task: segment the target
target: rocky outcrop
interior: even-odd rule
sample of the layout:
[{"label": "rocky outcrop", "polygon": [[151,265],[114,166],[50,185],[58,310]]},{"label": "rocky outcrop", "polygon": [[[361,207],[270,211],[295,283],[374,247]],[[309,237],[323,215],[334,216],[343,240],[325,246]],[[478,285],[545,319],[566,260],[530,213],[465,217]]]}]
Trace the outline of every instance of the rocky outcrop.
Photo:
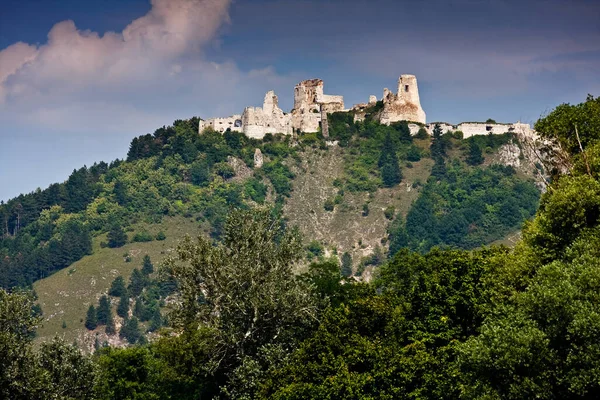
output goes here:
[{"label": "rocky outcrop", "polygon": [[260,168],[263,166],[264,160],[263,154],[259,148],[257,148],[255,149],[254,158],[254,168]]}]

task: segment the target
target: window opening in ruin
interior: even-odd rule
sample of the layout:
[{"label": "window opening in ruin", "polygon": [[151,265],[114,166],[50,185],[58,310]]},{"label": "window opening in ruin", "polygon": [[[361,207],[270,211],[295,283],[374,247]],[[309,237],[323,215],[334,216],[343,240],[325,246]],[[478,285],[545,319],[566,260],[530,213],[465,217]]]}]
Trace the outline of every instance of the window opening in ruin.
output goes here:
[{"label": "window opening in ruin", "polygon": [[409,85],[405,85],[405,92],[409,92]]},{"label": "window opening in ruin", "polygon": [[236,119],[234,126],[237,127],[241,127],[242,125],[242,121],[238,119],[237,121]]},{"label": "window opening in ruin", "polygon": [[488,126],[490,125],[486,126],[486,131],[492,131],[492,126]]}]

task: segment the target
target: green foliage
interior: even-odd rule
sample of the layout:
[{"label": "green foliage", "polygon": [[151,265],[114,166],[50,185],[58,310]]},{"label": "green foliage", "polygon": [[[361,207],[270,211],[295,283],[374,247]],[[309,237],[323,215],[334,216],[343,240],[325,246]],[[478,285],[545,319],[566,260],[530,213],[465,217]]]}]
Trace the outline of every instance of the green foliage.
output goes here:
[{"label": "green foliage", "polygon": [[96,317],[98,325],[107,325],[110,320],[112,320],[112,315],[111,304],[109,299],[106,295],[100,296],[100,298],[98,307],[96,311]]},{"label": "green foliage", "polygon": [[174,325],[193,333],[200,326],[212,329],[219,349],[210,355],[210,361],[217,369],[229,365],[239,366],[239,360],[256,356],[262,346],[281,344],[291,345],[300,337],[303,330],[312,323],[316,310],[315,300],[305,282],[292,273],[293,264],[301,258],[301,241],[296,231],[288,231],[273,216],[269,208],[249,211],[233,211],[228,218],[223,243],[217,246],[200,236],[195,243],[187,237],[178,248],[176,256],[166,262],[167,272],[177,279],[181,296],[181,305],[171,314]]},{"label": "green foliage", "polygon": [[133,238],[132,237],[132,242],[150,242],[154,240],[154,236],[149,232],[147,231],[143,231],[135,234]]},{"label": "green foliage", "polygon": [[97,313],[95,307],[91,304],[89,307],[86,315],[85,326],[88,330],[95,330],[98,324],[97,317]]},{"label": "green foliage", "polygon": [[334,210],[335,206],[335,204],[334,200],[330,199],[328,199],[324,202],[324,206],[323,206],[326,211],[330,211],[330,212]]},{"label": "green foliage", "polygon": [[0,398],[20,400],[53,398],[68,399],[93,399],[94,369],[92,362],[77,349],[64,343],[57,339],[51,342],[42,344],[38,351],[34,350],[32,342],[36,325],[41,321],[33,312],[33,297],[31,293],[20,292],[8,293],[0,288]]},{"label": "green foliage", "polygon": [[291,181],[294,177],[294,175],[291,171],[286,165],[282,164],[280,160],[275,160],[264,164],[262,168],[266,177],[270,180],[277,193],[283,196],[289,196],[291,192],[292,188]]},{"label": "green foliage", "polygon": [[225,179],[229,179],[235,176],[235,172],[232,166],[230,165],[226,162],[222,162],[214,165],[214,169],[215,173]]},{"label": "green foliage", "polygon": [[341,275],[347,278],[351,276],[352,276],[353,263],[352,258],[349,252],[344,252],[341,259]]},{"label": "green foliage", "polygon": [[446,246],[471,249],[501,238],[535,213],[539,198],[539,192],[533,183],[518,178],[513,168],[494,165],[486,168],[470,169],[456,162],[450,166],[441,181],[429,180],[417,200],[411,207],[404,222],[397,220],[390,225],[390,255],[394,253],[404,246],[416,251],[426,252],[434,246]]},{"label": "green foliage", "polygon": [[387,133],[384,140],[378,164],[381,170],[382,181],[385,187],[392,187],[400,183],[402,176],[398,162],[398,159],[389,133]]},{"label": "green foliage", "polygon": [[110,289],[109,287],[108,295],[116,297],[120,297],[127,293],[127,290],[125,286],[125,281],[123,277],[122,276],[118,276],[112,281]]},{"label": "green foliage", "polygon": [[325,250],[323,246],[320,241],[314,240],[313,239],[306,247],[306,249],[309,254],[311,259],[314,257],[320,257],[324,255],[324,250]]},{"label": "green foliage", "polygon": [[580,153],[580,148],[577,139],[578,132],[582,147],[586,149],[590,144],[597,143],[600,138],[600,98],[595,98],[589,94],[586,101],[578,105],[562,104],[555,108],[550,114],[536,122],[535,129],[538,132],[545,138],[556,140],[562,148],[571,154],[576,154]]},{"label": "green foliage", "polygon": [[126,319],[123,324],[119,333],[120,338],[126,339],[130,344],[134,344],[141,340],[144,334],[141,332],[138,319],[134,316],[130,319]]},{"label": "green foliage", "polygon": [[422,139],[420,140],[428,139],[429,137],[429,135],[426,129],[422,127],[418,130],[417,135],[413,136],[417,139]]},{"label": "green foliage", "polygon": [[259,204],[263,204],[265,202],[267,191],[267,186],[260,180],[256,178],[250,178],[245,182],[244,187],[244,192],[247,197]]},{"label": "green foliage", "polygon": [[393,220],[395,215],[395,212],[396,210],[394,206],[388,206],[384,211],[384,216],[389,220]]},{"label": "green foliage", "polygon": [[122,226],[118,225],[114,225],[108,233],[107,240],[108,238],[108,247],[112,248],[116,248],[121,247],[127,243],[128,239],[127,235],[124,230]]},{"label": "green foliage", "polygon": [[159,231],[156,236],[156,240],[159,241],[164,241],[166,239],[166,235],[165,234],[163,231]]},{"label": "green foliage", "polygon": [[468,146],[469,150],[466,159],[466,161],[468,164],[473,166],[481,164],[484,160],[483,155],[481,149],[478,144],[474,141],[470,141]]},{"label": "green foliage", "polygon": [[127,293],[125,293],[120,296],[120,299],[117,308],[117,315],[123,318],[128,318],[129,308],[129,297]]},{"label": "green foliage", "polygon": [[141,270],[142,274],[143,274],[147,276],[153,273],[154,271],[154,267],[152,263],[149,255],[145,255],[143,259],[143,265]]},{"label": "green foliage", "polygon": [[130,281],[127,289],[129,293],[132,297],[136,297],[140,295],[144,289],[147,283],[147,278],[139,269],[135,268],[132,273],[130,277]]}]

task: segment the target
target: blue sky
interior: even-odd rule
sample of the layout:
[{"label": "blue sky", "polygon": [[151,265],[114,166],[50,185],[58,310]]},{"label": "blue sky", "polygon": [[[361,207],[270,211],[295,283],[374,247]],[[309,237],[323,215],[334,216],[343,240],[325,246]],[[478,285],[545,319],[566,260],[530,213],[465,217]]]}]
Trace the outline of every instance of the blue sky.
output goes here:
[{"label": "blue sky", "polygon": [[124,157],[131,139],[180,118],[222,116],[241,111],[245,105],[260,105],[265,92],[274,88],[285,111],[291,109],[293,84],[313,76],[324,79],[326,93],[344,95],[347,105],[366,101],[371,93],[381,97],[384,87],[394,88],[399,74],[410,73],[418,76],[422,104],[429,121],[457,122],[488,119],[532,122],[561,102],[582,102],[587,94],[600,95],[600,1],[594,0],[249,0],[0,0],[0,200],[65,180],[75,167]]}]

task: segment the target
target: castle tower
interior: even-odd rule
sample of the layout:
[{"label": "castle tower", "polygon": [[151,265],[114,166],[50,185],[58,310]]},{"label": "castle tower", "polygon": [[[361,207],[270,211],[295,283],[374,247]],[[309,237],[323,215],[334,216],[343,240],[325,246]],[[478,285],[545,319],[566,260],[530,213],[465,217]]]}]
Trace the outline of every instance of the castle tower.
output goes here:
[{"label": "castle tower", "polygon": [[263,109],[264,113],[268,115],[274,113],[274,111],[278,109],[278,98],[274,91],[271,90],[265,94],[265,96],[263,104]]},{"label": "castle tower", "polygon": [[398,99],[407,103],[411,103],[416,105],[420,108],[421,107],[417,82],[416,76],[412,75],[401,75],[398,81]]},{"label": "castle tower", "polygon": [[384,89],[383,103],[384,107],[379,117],[380,123],[389,125],[391,123],[404,120],[411,122],[426,123],[426,115],[421,106],[418,89],[417,80],[414,75],[401,75],[398,81],[398,91],[396,95],[387,89]]}]

